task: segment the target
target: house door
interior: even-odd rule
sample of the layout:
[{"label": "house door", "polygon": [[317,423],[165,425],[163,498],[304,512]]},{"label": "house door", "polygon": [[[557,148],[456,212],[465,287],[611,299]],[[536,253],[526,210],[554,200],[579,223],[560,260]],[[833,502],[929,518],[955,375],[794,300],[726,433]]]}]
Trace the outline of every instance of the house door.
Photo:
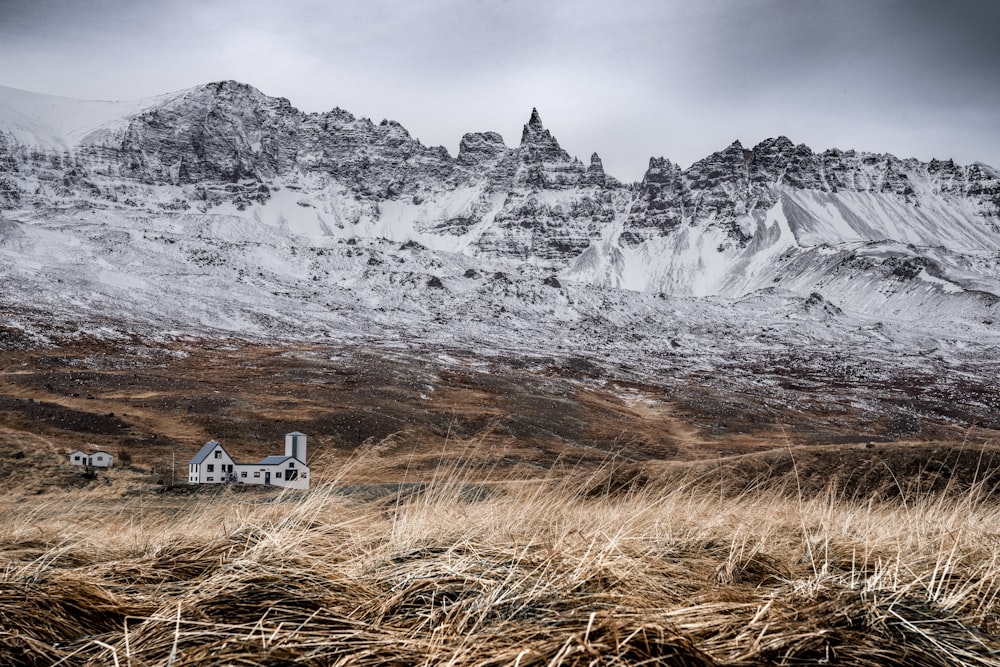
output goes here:
[{"label": "house door", "polygon": [[270,485],[271,475],[270,471],[266,471],[265,473],[264,480],[264,484],[266,485]]}]

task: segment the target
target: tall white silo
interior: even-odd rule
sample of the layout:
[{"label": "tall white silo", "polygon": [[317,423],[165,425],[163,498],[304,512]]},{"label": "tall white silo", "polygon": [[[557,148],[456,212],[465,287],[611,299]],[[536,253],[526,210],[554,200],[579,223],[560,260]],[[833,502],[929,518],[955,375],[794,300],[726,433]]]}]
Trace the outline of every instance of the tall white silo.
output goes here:
[{"label": "tall white silo", "polygon": [[285,455],[294,457],[303,463],[307,463],[307,436],[300,432],[292,432],[285,435]]}]

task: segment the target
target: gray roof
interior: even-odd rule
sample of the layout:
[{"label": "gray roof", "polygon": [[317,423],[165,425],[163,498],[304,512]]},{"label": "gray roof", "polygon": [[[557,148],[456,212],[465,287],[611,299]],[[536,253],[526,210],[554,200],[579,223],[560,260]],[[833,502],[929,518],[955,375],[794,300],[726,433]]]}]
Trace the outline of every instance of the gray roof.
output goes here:
[{"label": "gray roof", "polygon": [[259,462],[258,465],[274,465],[279,464],[289,459],[295,458],[291,456],[279,455],[272,455],[266,457]]},{"label": "gray roof", "polygon": [[285,435],[298,436],[302,436],[306,434],[296,431],[288,433]]},{"label": "gray roof", "polygon": [[206,443],[190,461],[191,464],[199,464],[205,460],[216,447],[221,447],[225,451],[223,447],[216,440],[211,440]]}]

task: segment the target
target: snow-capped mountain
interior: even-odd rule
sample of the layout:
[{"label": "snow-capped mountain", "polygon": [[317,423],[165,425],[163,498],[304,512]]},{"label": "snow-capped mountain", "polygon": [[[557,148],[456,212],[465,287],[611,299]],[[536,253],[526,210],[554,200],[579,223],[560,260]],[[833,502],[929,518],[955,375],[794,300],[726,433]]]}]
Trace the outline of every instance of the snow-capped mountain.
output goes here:
[{"label": "snow-capped mountain", "polygon": [[642,182],[625,185],[606,173],[596,153],[586,163],[568,155],[533,109],[517,146],[508,146],[495,131],[464,134],[457,154],[424,145],[394,121],[371,122],[340,109],[309,114],[240,82],[218,82],[137,102],[87,102],[0,88],[0,300],[6,327],[46,335],[40,326],[107,336],[138,330],[158,335],[229,334],[316,339],[406,340],[630,360],[655,368],[711,369],[737,360],[746,369],[779,348],[838,349],[878,366],[898,356],[906,367],[977,364],[975,374],[993,372],[1000,353],[1000,171],[981,163],[968,166],[835,149],[818,152],[780,136],[746,149],[738,141],[684,169],[664,158],[652,158]]},{"label": "snow-capped mountain", "polygon": [[[138,213],[187,212],[242,218],[300,235],[413,240],[435,249],[549,265],[567,281],[675,294],[737,296],[774,285],[808,293],[821,286],[815,263],[829,264],[827,246],[894,243],[885,258],[911,255],[924,269],[919,278],[943,291],[969,288],[950,255],[1000,251],[1000,172],[983,164],[960,167],[949,161],[924,163],[883,155],[829,150],[818,154],[781,136],[746,150],[737,142],[683,170],[664,158],[652,158],[643,182],[626,187],[605,173],[596,153],[586,165],[564,152],[534,109],[517,146],[510,149],[495,132],[465,134],[455,158],[443,148],[426,148],[395,121],[376,124],[338,109],[322,114],[305,114],[242,83],[220,82],[133,103],[86,102],[0,89],[0,205],[11,211],[70,207]],[[808,252],[811,272],[800,270],[800,253]],[[946,249],[934,258],[920,248]],[[862,249],[869,261],[880,253]]]}]

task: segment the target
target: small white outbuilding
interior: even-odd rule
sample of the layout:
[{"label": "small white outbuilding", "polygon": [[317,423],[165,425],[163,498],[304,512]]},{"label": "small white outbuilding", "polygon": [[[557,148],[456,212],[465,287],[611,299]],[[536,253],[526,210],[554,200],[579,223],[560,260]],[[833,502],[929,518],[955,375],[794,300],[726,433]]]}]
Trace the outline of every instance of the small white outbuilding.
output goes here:
[{"label": "small white outbuilding", "polygon": [[111,468],[113,461],[112,455],[109,453],[101,451],[97,451],[90,455],[90,461],[89,465],[92,467],[101,468]]},{"label": "small white outbuilding", "polygon": [[113,463],[113,456],[109,453],[100,450],[92,453],[86,453],[81,450],[77,450],[69,454],[69,464],[73,465],[87,467],[102,468],[106,469],[112,467]]}]

